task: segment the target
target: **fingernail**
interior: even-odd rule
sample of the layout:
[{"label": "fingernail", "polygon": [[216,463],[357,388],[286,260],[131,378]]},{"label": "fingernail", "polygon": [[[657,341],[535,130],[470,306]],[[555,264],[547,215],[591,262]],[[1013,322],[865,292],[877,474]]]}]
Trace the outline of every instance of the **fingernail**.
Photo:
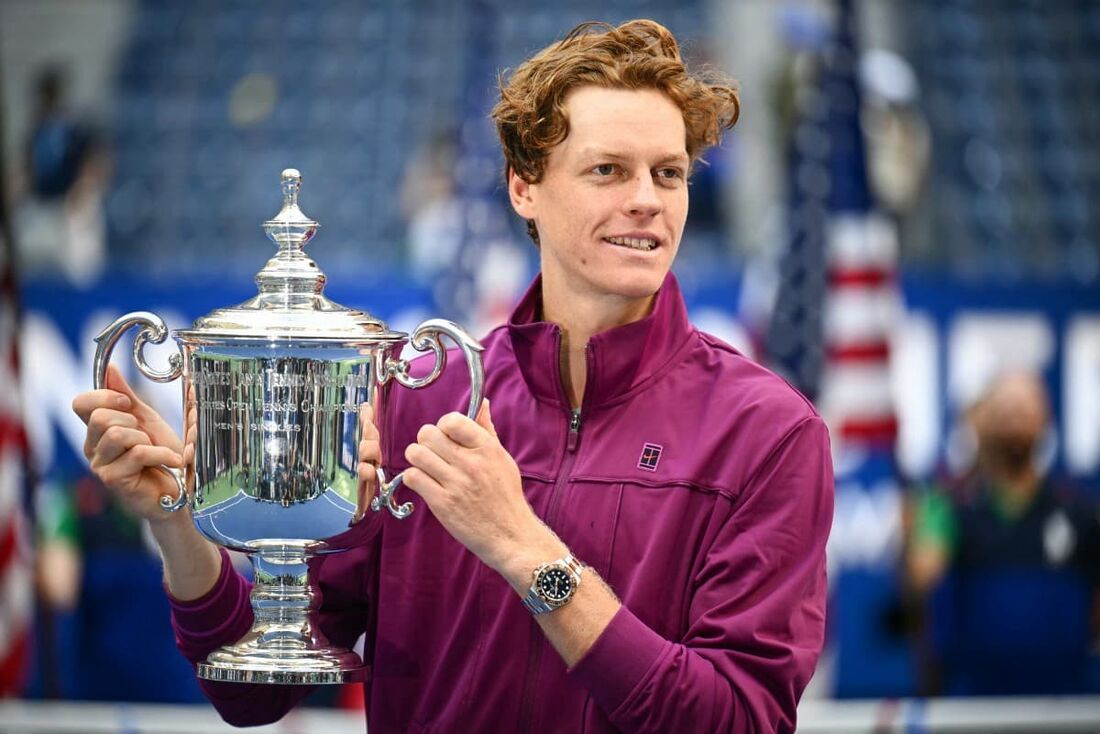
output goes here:
[{"label": "fingernail", "polygon": [[117,406],[124,409],[130,407],[130,400],[127,396],[121,395],[116,400]]}]

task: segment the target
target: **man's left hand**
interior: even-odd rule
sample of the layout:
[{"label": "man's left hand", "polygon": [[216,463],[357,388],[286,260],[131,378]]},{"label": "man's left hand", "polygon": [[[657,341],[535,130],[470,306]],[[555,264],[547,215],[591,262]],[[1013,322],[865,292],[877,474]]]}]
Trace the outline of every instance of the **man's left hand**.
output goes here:
[{"label": "man's left hand", "polygon": [[520,473],[515,461],[499,441],[491,418],[489,401],[485,399],[475,421],[459,413],[447,413],[436,424],[423,426],[418,433],[417,442],[406,449],[405,455],[411,466],[404,474],[404,483],[424,499],[434,515],[451,535],[491,567],[508,576],[506,566],[514,562],[516,554],[534,544],[560,544],[552,532],[542,524],[524,497]]}]

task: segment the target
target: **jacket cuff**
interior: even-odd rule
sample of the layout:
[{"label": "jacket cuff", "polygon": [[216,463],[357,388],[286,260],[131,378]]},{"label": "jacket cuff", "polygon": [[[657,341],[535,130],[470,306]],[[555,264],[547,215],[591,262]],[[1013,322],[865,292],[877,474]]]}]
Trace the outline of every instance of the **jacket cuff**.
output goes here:
[{"label": "jacket cuff", "polygon": [[610,715],[617,710],[644,679],[671,644],[643,623],[623,605],[587,652],[568,672],[568,676],[588,690],[604,712]]},{"label": "jacket cuff", "polygon": [[188,648],[195,646],[214,648],[232,636],[232,632],[241,627],[241,610],[249,611],[249,586],[235,570],[225,548],[219,548],[221,567],[219,576],[211,589],[204,595],[194,600],[183,601],[176,598],[166,589],[170,606],[172,621],[178,640]]}]

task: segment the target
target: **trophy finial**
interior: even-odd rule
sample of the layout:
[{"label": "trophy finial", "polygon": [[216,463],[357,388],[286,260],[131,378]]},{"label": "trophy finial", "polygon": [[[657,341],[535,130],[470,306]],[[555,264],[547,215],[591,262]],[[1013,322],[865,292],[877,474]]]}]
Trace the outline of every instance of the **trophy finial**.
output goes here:
[{"label": "trophy finial", "polygon": [[281,172],[282,207],[277,216],[263,223],[263,228],[269,239],[278,246],[278,251],[256,277],[261,292],[288,292],[321,293],[326,278],[311,258],[305,255],[303,249],[316,233],[319,224],[304,214],[299,206],[298,200],[302,177],[298,169],[288,168]]},{"label": "trophy finial", "polygon": [[298,204],[298,193],[300,189],[302,177],[299,171],[293,168],[288,168],[282,171],[281,178],[284,203],[284,209],[290,207],[296,207]]},{"label": "trophy finial", "polygon": [[299,248],[305,245],[314,235],[319,225],[300,210],[298,200],[302,179],[301,173],[297,169],[287,168],[281,172],[281,187],[283,198],[282,208],[274,218],[264,223],[264,229],[270,239],[282,247],[290,246]]},{"label": "trophy finial", "polygon": [[[282,202],[278,213],[263,223],[263,230],[277,249],[255,277],[258,293],[251,299],[234,307],[218,309],[195,321],[195,338],[204,339],[211,334],[268,338],[320,336],[324,338],[342,336],[358,339],[366,335],[391,333],[382,321],[363,311],[353,310],[332,301],[322,294],[327,277],[303,248],[315,235],[320,225],[303,213],[299,206],[302,178],[300,171],[294,168],[281,169],[279,186]],[[269,183],[273,184],[273,171],[268,171]]]}]

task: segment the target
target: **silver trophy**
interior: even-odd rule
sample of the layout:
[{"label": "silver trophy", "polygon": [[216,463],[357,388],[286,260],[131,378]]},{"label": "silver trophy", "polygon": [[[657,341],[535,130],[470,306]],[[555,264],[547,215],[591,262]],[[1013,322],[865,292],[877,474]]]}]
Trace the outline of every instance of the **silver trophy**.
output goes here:
[{"label": "silver trophy", "polygon": [[[169,332],[160,317],[146,311],[123,315],[98,335],[94,367],[95,388],[105,387],[107,365],[116,342],[132,326],[142,326],[134,341],[134,358],[142,374],[158,383],[183,378],[185,466],[182,472],[160,466],[178,485],[178,495],[161,497],[163,510],[172,513],[188,506],[198,530],[215,543],[248,554],[254,568],[254,626],[244,638],[211,654],[198,668],[199,676],[210,680],[287,684],[327,684],[359,679],[363,665],[356,653],[330,645],[316,623],[319,594],[306,569],[311,556],[347,550],[356,540],[349,528],[366,510],[357,479],[360,404],[371,402],[379,418],[385,407],[384,390],[391,380],[414,390],[430,384],[442,373],[447,358],[440,336],[450,337],[465,357],[472,386],[467,414],[474,418],[483,396],[482,347],[455,323],[436,319],[425,321],[410,335],[393,331],[372,315],[335,304],[322,294],[326,277],[303,249],[320,226],[302,213],[297,202],[302,176],[291,168],[282,173],[283,210],[262,226],[279,251],[256,276],[259,294],[238,306],[213,311],[188,329],[172,332],[181,353],[173,354],[165,371],[154,370],[144,360],[144,344],[163,342]],[[378,470],[378,490],[369,507],[376,512],[386,509],[399,519],[408,516],[414,506],[394,500],[401,473],[389,480]],[[409,342],[415,350],[435,353],[434,367],[425,377],[413,378],[401,350]]]}]

